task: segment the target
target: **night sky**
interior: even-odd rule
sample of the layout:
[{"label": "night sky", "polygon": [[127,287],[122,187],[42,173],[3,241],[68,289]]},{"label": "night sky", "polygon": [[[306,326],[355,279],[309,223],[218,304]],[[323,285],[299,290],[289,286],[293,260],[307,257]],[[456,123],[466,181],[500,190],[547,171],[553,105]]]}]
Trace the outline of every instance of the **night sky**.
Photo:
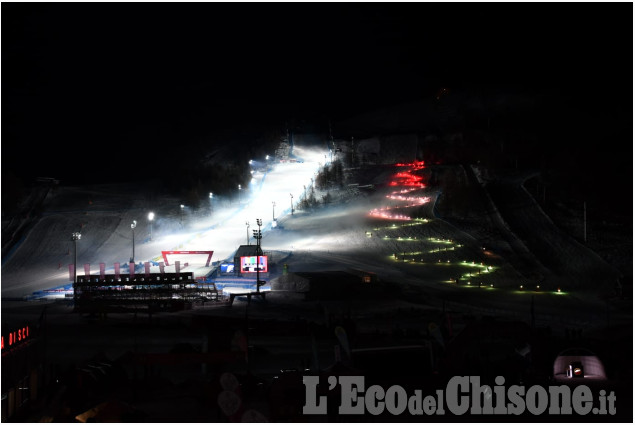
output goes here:
[{"label": "night sky", "polygon": [[[2,169],[20,176],[66,177],[71,169],[85,163],[95,169],[112,169],[112,163],[156,164],[195,143],[213,143],[215,132],[237,128],[245,131],[265,123],[281,124],[289,118],[320,115],[340,120],[371,109],[429,97],[441,86],[482,92],[508,90],[565,96],[567,108],[561,112],[573,137],[561,149],[581,149],[581,140],[632,134],[633,3],[610,4],[588,3],[433,3],[184,3],[2,3]],[[619,156],[632,166],[630,135]]]}]

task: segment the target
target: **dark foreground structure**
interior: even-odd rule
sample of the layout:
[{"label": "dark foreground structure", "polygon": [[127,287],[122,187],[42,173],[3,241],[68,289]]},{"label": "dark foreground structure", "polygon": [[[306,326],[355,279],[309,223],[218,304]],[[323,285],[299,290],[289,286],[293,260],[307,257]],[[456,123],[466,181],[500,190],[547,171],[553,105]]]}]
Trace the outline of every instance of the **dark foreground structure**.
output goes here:
[{"label": "dark foreground structure", "polygon": [[[632,350],[615,348],[613,342],[632,335],[632,326],[615,324],[595,329],[564,329],[534,325],[526,321],[474,314],[458,308],[436,308],[409,299],[382,282],[355,272],[297,272],[277,281],[265,299],[248,300],[239,294],[234,303],[192,301],[192,309],[175,311],[160,310],[148,315],[130,314],[135,309],[173,305],[175,294],[191,301],[214,290],[195,288],[188,275],[153,283],[147,279],[117,282],[77,282],[85,299],[79,308],[122,310],[106,314],[77,314],[70,299],[41,305],[30,303],[3,307],[3,324],[15,323],[14,329],[3,330],[2,371],[3,420],[15,422],[59,421],[64,422],[234,422],[239,421],[308,422],[507,422],[514,415],[453,414],[445,403],[445,415],[411,415],[407,409],[398,415],[384,408],[377,416],[365,407],[359,415],[340,412],[345,377],[364,377],[365,387],[361,400],[373,384],[386,390],[399,385],[409,396],[419,391],[423,397],[445,391],[453,377],[478,377],[480,385],[497,386],[497,379],[504,378],[504,388],[566,386],[571,393],[583,384],[590,388],[596,406],[600,395],[616,395],[616,415],[549,415],[548,410],[538,415],[526,410],[519,416],[522,422],[632,422]],[[305,382],[316,382],[314,397],[323,397],[328,407],[323,413],[311,414],[303,411],[312,398]],[[581,374],[568,379],[566,371],[578,368]],[[32,316],[28,330],[17,322]],[[333,281],[339,281],[347,290],[333,290]]]}]

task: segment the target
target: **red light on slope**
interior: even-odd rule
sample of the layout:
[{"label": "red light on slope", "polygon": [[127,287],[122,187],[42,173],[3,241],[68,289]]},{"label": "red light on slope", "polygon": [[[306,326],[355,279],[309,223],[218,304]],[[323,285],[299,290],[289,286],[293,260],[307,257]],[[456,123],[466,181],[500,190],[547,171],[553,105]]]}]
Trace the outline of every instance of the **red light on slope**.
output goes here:
[{"label": "red light on slope", "polygon": [[412,192],[416,190],[425,188],[427,186],[422,183],[424,177],[412,174],[412,172],[424,168],[425,161],[415,161],[409,164],[399,163],[394,165],[401,167],[410,167],[410,170],[396,173],[392,177],[392,181],[389,182],[389,186],[393,187],[398,186],[407,187],[410,189],[404,189],[390,193],[392,194],[385,196],[390,199],[404,202],[408,202],[408,204],[396,207],[384,207],[380,209],[375,209],[370,211],[369,215],[375,217],[396,220],[411,220],[410,217],[403,215],[393,215],[384,211],[395,209],[416,207],[429,202],[430,198],[428,197],[397,196],[397,194],[404,194]]}]

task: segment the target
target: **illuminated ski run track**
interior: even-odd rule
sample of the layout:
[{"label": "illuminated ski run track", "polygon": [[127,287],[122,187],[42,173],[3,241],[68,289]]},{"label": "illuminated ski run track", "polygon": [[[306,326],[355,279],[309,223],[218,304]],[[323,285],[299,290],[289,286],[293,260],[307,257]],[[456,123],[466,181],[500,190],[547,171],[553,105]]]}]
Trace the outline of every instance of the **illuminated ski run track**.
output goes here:
[{"label": "illuminated ski run track", "polygon": [[[225,260],[233,261],[233,254],[239,246],[247,244],[249,235],[249,244],[256,244],[251,233],[257,228],[256,219],[262,219],[263,246],[266,240],[266,231],[271,228],[273,220],[273,202],[275,202],[275,214],[277,218],[290,213],[292,200],[295,208],[304,191],[304,187],[311,184],[324,160],[325,151],[311,150],[295,147],[294,153],[304,159],[303,163],[278,163],[269,172],[254,172],[252,183],[241,191],[240,202],[236,201],[233,207],[214,211],[208,219],[199,220],[189,225],[192,232],[173,235],[165,238],[165,250],[214,250],[212,261]],[[159,252],[153,261],[162,261]],[[251,226],[247,229],[247,221]]]}]

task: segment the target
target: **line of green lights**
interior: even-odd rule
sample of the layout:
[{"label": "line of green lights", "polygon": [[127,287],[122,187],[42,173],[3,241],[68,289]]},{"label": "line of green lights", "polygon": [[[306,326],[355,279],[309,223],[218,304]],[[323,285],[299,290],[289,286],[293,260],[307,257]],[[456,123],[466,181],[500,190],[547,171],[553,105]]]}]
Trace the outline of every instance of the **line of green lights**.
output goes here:
[{"label": "line of green lights", "polygon": [[415,237],[406,237],[408,238],[402,237],[392,237],[384,236],[380,238],[383,240],[392,240],[406,242],[412,241],[412,242],[416,241],[421,242],[421,240],[417,240],[417,238]]},{"label": "line of green lights", "polygon": [[437,249],[435,251],[435,249],[428,251],[426,252],[432,254],[434,253],[437,253],[451,251],[455,250],[456,247],[452,247],[450,248],[443,248],[443,250]]},{"label": "line of green lights", "polygon": [[[468,264],[464,261],[460,263],[452,262],[449,260],[438,259],[435,261],[430,261],[429,264],[446,264],[462,266],[468,266],[480,268],[477,272],[472,272],[462,275],[462,277],[470,278],[478,275],[485,274],[491,274],[496,270],[491,266],[476,264],[472,265]],[[415,262],[424,262],[424,259],[422,258],[418,260],[415,258],[404,258],[407,257],[414,257],[422,255],[425,253],[431,254],[434,253],[438,253],[438,251],[430,251],[426,252],[420,251],[415,252],[410,252],[396,253],[389,256],[391,259],[402,262],[406,261]]]},{"label": "line of green lights", "polygon": [[451,240],[449,240],[434,238],[427,238],[428,241],[435,243],[440,243],[451,244],[455,243]]},{"label": "line of green lights", "polygon": [[376,227],[372,229],[376,231],[385,230],[390,230],[400,228],[410,227],[422,225],[428,222],[429,221],[421,221],[419,222],[411,223],[398,225],[394,224],[390,226],[386,227]]}]

